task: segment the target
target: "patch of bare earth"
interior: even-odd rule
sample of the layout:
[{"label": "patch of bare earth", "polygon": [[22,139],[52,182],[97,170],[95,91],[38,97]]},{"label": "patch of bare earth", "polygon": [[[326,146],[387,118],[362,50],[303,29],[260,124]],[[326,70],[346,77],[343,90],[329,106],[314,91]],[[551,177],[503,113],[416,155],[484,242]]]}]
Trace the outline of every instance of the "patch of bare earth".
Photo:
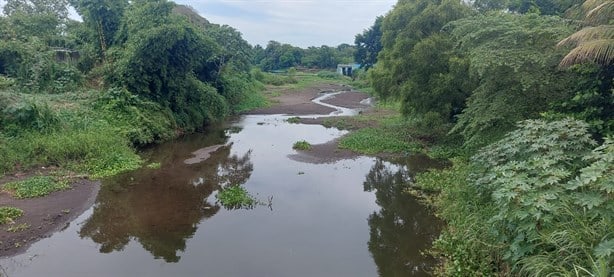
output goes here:
[{"label": "patch of bare earth", "polygon": [[[347,91],[327,99],[322,102],[336,106],[353,109],[359,109],[365,112],[373,112],[370,104],[362,102],[370,96],[360,92],[352,91],[350,87],[334,84],[320,84],[315,86],[297,90],[283,90],[276,96],[271,99],[274,104],[268,108],[254,110],[248,113],[256,115],[281,114],[301,116],[304,115],[327,115],[335,111],[334,109],[317,104],[311,101],[325,93]],[[320,164],[327,163],[334,163],[341,160],[358,158],[360,155],[349,150],[338,148],[339,138],[326,143],[313,145],[310,150],[302,151],[289,155],[290,159],[301,162]],[[336,117],[308,117],[299,119],[301,124],[315,124],[322,125],[325,120],[336,120]],[[352,120],[352,117],[337,117],[341,120]]]},{"label": "patch of bare earth", "polygon": [[[26,251],[30,245],[37,241],[65,228],[76,218],[93,205],[100,186],[100,182],[81,178],[77,178],[71,184],[71,188],[66,190],[54,192],[44,197],[27,199],[16,199],[10,193],[1,190],[1,185],[12,181],[21,180],[34,175],[39,175],[47,172],[40,172],[18,173],[0,179],[0,206],[4,206],[15,207],[23,210],[25,214],[15,220],[13,225],[8,224],[0,225],[0,257],[15,255]],[[13,232],[7,230],[11,226],[23,226],[24,230]]]},{"label": "patch of bare earth", "polygon": [[318,84],[310,87],[299,89],[281,89],[278,96],[273,96],[270,100],[275,104],[270,107],[253,110],[246,114],[263,115],[277,114],[298,115],[326,115],[336,110],[334,109],[313,103],[312,101],[323,93],[350,90],[350,88],[346,86],[337,84]]}]

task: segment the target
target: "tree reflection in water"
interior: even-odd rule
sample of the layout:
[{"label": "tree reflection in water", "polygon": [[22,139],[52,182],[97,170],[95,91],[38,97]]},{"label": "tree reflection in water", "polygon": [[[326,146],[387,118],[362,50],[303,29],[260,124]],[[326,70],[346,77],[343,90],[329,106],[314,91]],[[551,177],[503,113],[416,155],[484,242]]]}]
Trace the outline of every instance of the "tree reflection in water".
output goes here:
[{"label": "tree reflection in water", "polygon": [[[186,156],[175,153],[164,153],[162,168],[154,170],[145,169],[119,176],[105,182],[97,198],[93,214],[85,223],[80,231],[81,238],[87,237],[100,244],[100,251],[104,253],[120,251],[133,239],[139,243],[156,258],[161,258],[168,262],[177,262],[181,259],[177,252],[185,251],[187,238],[192,237],[201,221],[214,215],[219,211],[220,207],[207,201],[208,196],[223,186],[245,184],[254,169],[250,159],[251,151],[241,156],[230,155],[230,146],[225,146],[212,153],[209,159],[198,164],[188,165],[182,163]],[[175,151],[177,147],[172,147],[166,151]]]},{"label": "tree reflection in water", "polygon": [[428,265],[433,264],[433,258],[420,253],[429,247],[440,231],[440,224],[432,214],[414,198],[405,191],[406,184],[410,179],[410,174],[406,167],[394,167],[379,159],[367,175],[364,187],[364,191],[375,191],[376,203],[381,207],[380,211],[372,213],[367,220],[370,227],[370,239],[367,245],[378,267],[379,275],[384,277],[393,276],[414,276],[427,275]]}]

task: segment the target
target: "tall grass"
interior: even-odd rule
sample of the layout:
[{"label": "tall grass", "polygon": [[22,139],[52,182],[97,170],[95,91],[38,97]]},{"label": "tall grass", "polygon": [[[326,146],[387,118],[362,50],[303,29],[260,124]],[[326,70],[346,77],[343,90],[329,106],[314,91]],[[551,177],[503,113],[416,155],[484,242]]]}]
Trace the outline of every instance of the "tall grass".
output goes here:
[{"label": "tall grass", "polygon": [[80,129],[67,129],[43,135],[36,132],[27,132],[15,137],[1,138],[0,154],[3,158],[0,162],[0,173],[4,174],[15,169],[29,168],[35,166],[59,166],[80,172],[88,173],[95,178],[109,176],[124,171],[138,168],[142,162],[140,158],[129,145],[128,141],[116,133],[113,128],[107,127]]}]

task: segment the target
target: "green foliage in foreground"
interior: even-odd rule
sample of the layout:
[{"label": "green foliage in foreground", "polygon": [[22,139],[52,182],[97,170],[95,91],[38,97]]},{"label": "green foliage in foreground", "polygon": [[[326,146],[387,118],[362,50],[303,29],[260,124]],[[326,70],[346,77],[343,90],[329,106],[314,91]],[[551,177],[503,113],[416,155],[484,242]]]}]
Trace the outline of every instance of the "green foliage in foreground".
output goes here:
[{"label": "green foliage in foreground", "polygon": [[456,159],[454,168],[417,175],[416,183],[424,189],[441,191],[436,203],[441,217],[449,224],[436,244],[436,248],[450,260],[445,265],[445,275],[469,276],[479,273],[489,275],[495,272],[512,272],[532,276],[552,275],[561,276],[575,275],[610,276],[614,263],[614,233],[611,228],[614,224],[614,141],[608,137],[600,147],[589,136],[586,123],[569,119],[552,122],[533,120],[521,122],[518,130],[510,133],[502,140],[482,149],[468,162]]},{"label": "green foliage in foreground", "polygon": [[293,144],[293,149],[298,150],[304,150],[302,151],[310,150],[312,146],[311,145],[311,144],[304,140],[300,141],[298,141]]},{"label": "green foliage in foreground", "polygon": [[45,196],[52,192],[68,189],[70,188],[68,181],[64,180],[58,181],[52,177],[48,176],[36,176],[20,181],[11,182],[4,185],[4,190],[14,191],[14,196],[20,199],[27,198],[33,198]]},{"label": "green foliage in foreground", "polygon": [[4,207],[0,207],[0,225],[10,223],[14,221],[17,218],[21,217],[23,214],[23,210],[19,209],[19,208],[3,206]]},{"label": "green foliage in foreground", "polygon": [[254,197],[250,195],[248,191],[244,187],[240,186],[230,186],[220,190],[216,195],[216,197],[223,206],[228,209],[253,208],[258,202]]}]

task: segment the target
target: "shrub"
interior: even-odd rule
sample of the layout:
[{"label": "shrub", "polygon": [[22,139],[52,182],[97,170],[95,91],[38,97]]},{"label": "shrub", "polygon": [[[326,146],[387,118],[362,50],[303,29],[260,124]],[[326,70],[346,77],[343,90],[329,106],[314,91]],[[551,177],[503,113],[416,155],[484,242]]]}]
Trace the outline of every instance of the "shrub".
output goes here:
[{"label": "shrub", "polygon": [[[614,202],[611,197],[614,190],[614,143],[608,138],[603,145],[591,150],[597,144],[591,138],[588,132],[588,123],[569,119],[559,121],[549,122],[541,120],[529,120],[521,122],[518,130],[511,132],[502,140],[484,148],[472,158],[470,180],[478,194],[496,207],[496,214],[487,222],[483,222],[489,227],[490,233],[495,235],[498,243],[505,245],[504,258],[513,265],[520,261],[526,262],[537,256],[556,256],[564,252],[568,263],[559,266],[572,273],[576,267],[591,268],[593,262],[610,261],[614,250],[614,233],[598,226],[612,226],[614,219]],[[592,235],[574,235],[574,248],[561,247],[570,243],[556,244],[551,241],[560,241],[570,234],[596,233]],[[542,274],[562,273],[558,270],[554,272],[538,272]],[[526,267],[533,270],[537,267]],[[532,271],[529,275],[538,274]]]}]

